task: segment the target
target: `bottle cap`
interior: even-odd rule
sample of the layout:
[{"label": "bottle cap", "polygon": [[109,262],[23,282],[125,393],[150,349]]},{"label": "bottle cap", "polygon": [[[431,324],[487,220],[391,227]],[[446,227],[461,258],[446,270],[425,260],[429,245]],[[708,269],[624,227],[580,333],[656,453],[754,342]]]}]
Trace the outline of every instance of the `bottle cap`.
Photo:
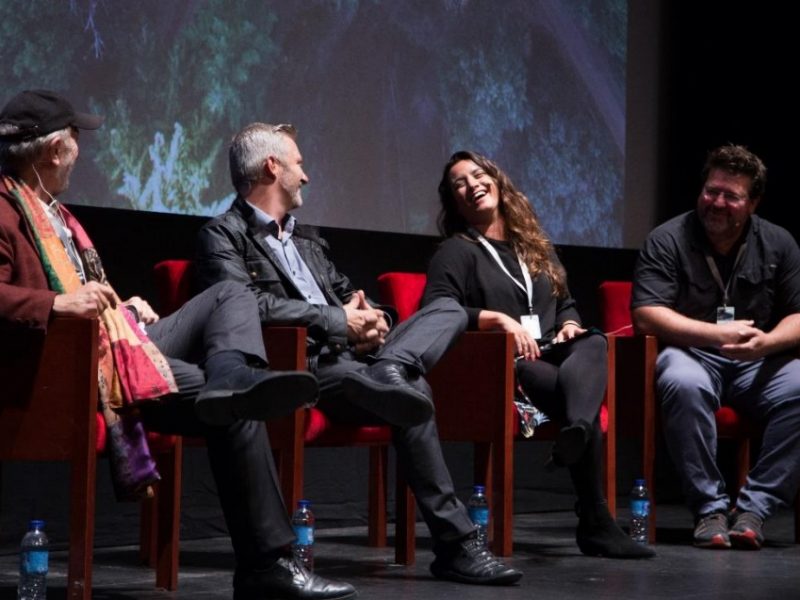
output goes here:
[{"label": "bottle cap", "polygon": [[635,479],[635,485],[638,486],[645,486],[646,482],[647,481],[643,478],[639,478]]},{"label": "bottle cap", "polygon": [[485,487],[486,486],[477,484],[473,486],[473,491],[476,493],[484,493],[485,491]]},{"label": "bottle cap", "polygon": [[41,530],[43,529],[45,525],[45,521],[43,520],[31,520],[29,523],[29,530]]},{"label": "bottle cap", "polygon": [[298,506],[302,508],[308,508],[311,504],[310,500],[302,499],[298,501]]}]

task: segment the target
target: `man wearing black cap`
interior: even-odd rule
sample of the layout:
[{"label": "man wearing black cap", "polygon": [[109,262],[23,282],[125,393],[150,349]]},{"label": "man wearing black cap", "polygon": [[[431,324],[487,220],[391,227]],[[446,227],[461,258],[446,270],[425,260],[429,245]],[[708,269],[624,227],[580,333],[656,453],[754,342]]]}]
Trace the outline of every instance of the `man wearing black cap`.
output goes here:
[{"label": "man wearing black cap", "polygon": [[[260,332],[251,325],[258,317],[257,301],[243,285],[224,283],[196,296],[174,314],[162,319],[138,296],[122,302],[107,282],[99,257],[79,223],[55,198],[68,187],[69,177],[79,153],[79,129],[98,129],[103,118],[75,112],[69,102],[53,92],[37,90],[18,93],[0,112],[0,349],[6,353],[16,336],[32,331],[46,332],[50,317],[61,315],[99,319],[101,331],[100,402],[108,425],[121,419],[114,409],[136,401],[145,425],[157,431],[205,437],[221,503],[236,556],[234,598],[275,598],[342,599],[356,596],[352,586],[313,575],[293,560],[287,548],[295,538],[281,497],[265,428],[260,421],[287,413],[315,401],[318,386],[313,376],[303,372],[269,372]],[[155,472],[143,473],[128,492],[134,495],[159,477]]]}]

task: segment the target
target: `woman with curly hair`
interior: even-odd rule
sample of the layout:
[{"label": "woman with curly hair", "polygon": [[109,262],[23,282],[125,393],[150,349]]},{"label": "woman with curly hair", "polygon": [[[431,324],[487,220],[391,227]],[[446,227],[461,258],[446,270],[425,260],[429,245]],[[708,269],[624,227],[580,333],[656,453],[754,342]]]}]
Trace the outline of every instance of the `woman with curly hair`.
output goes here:
[{"label": "woman with curly hair", "polygon": [[430,261],[423,305],[443,296],[456,299],[467,311],[470,329],[512,332],[516,348],[516,377],[520,388],[543,413],[563,424],[552,450],[549,465],[568,468],[578,497],[576,509],[580,518],[575,536],[581,552],[588,555],[621,558],[644,558],[654,556],[653,549],[633,542],[617,525],[608,509],[601,486],[602,433],[598,418],[607,383],[607,342],[601,332],[584,329],[567,286],[566,273],[528,200],[494,162],[474,152],[456,152],[445,166],[439,189],[441,205],[439,229],[446,238]]}]

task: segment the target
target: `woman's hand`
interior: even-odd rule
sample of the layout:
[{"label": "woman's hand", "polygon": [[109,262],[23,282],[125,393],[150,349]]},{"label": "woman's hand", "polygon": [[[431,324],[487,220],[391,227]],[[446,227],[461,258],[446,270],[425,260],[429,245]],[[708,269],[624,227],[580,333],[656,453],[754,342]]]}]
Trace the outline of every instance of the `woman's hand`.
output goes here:
[{"label": "woman's hand", "polygon": [[571,339],[587,331],[574,321],[568,321],[563,324],[561,329],[557,334],[554,340],[554,343],[560,343]]},{"label": "woman's hand", "polygon": [[528,360],[534,360],[540,356],[541,352],[536,341],[522,325],[521,323],[501,312],[483,310],[479,313],[478,320],[479,329],[486,330],[504,331],[514,335],[516,355]]}]

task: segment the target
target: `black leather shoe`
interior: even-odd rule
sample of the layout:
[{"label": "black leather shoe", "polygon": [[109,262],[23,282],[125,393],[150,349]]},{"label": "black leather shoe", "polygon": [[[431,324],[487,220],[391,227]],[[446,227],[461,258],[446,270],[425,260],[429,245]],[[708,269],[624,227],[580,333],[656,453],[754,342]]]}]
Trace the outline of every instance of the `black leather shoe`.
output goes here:
[{"label": "black leather shoe", "polygon": [[389,361],[379,361],[375,364],[360,370],[351,372],[344,376],[342,385],[348,400],[379,417],[390,424],[403,427],[417,425],[430,419],[434,411],[432,400],[409,383],[407,372],[403,365]]},{"label": "black leather shoe", "polygon": [[438,555],[430,566],[431,573],[438,578],[462,583],[484,585],[508,585],[516,583],[522,576],[521,572],[505,565],[488,550],[474,537],[470,537],[456,545],[453,552]]},{"label": "black leather shoe", "polygon": [[258,369],[243,365],[234,369],[223,377],[208,381],[198,396],[195,405],[195,412],[201,420],[212,425],[226,426],[238,419],[257,420],[266,420],[286,415],[303,406],[313,406],[316,402],[318,387],[316,378],[311,373],[296,371],[272,371],[265,369]]},{"label": "black leather shoe", "polygon": [[276,599],[295,600],[345,600],[357,597],[357,593],[354,587],[348,583],[326,579],[309,571],[292,557],[280,557],[277,562],[267,569],[243,572],[237,571],[234,577],[234,600],[269,600]]}]

